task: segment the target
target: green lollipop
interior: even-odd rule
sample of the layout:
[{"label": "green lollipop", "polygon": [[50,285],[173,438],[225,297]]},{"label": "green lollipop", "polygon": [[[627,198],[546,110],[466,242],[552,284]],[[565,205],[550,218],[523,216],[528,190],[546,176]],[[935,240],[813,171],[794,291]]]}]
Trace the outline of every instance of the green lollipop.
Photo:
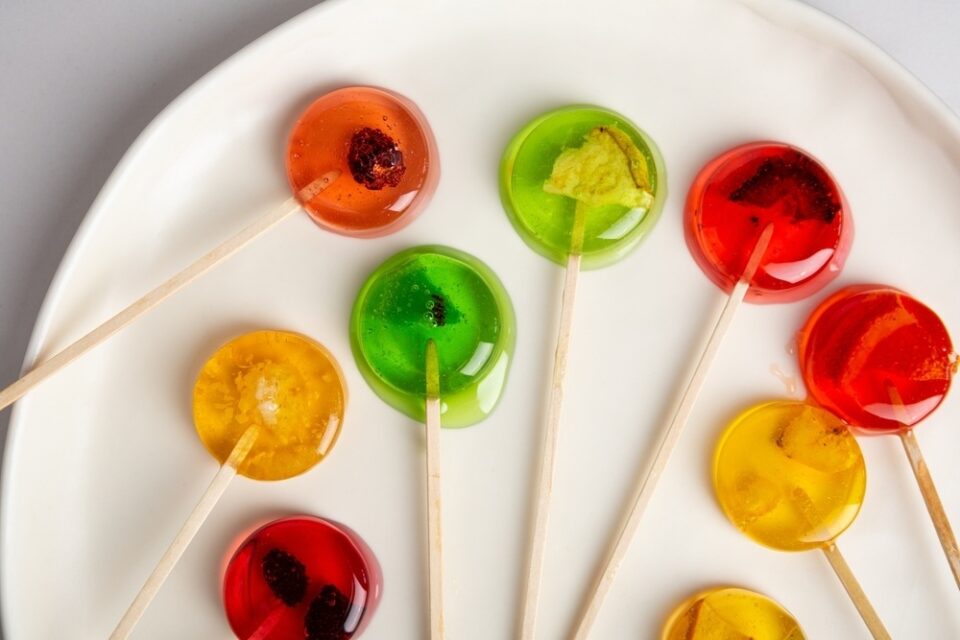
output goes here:
[{"label": "green lollipop", "polygon": [[486,265],[472,256],[446,247],[426,246],[405,250],[388,259],[372,273],[359,292],[351,320],[351,345],[361,373],[382,400],[418,421],[425,421],[426,433],[427,517],[430,638],[443,638],[441,512],[439,426],[460,427],[479,422],[493,410],[503,391],[515,342],[515,324],[512,305],[500,281]]},{"label": "green lollipop", "polygon": [[603,108],[570,106],[549,112],[528,123],[510,142],[501,161],[500,190],[503,205],[515,229],[529,246],[549,259],[566,267],[558,336],[546,420],[539,484],[536,494],[520,636],[534,638],[558,432],[575,297],[580,269],[603,267],[620,259],[636,246],[657,221],[666,195],[663,163],[655,144],[625,117]]},{"label": "green lollipop", "polygon": [[487,266],[472,256],[446,247],[426,246],[406,250],[390,258],[373,272],[361,289],[356,301],[351,322],[351,339],[353,351],[361,372],[374,391],[387,403],[418,421],[424,420],[424,403],[427,386],[427,345],[432,340],[436,345],[438,380],[443,427],[464,427],[480,421],[493,410],[502,393],[515,342],[515,326],[513,310],[508,296],[499,280]]}]

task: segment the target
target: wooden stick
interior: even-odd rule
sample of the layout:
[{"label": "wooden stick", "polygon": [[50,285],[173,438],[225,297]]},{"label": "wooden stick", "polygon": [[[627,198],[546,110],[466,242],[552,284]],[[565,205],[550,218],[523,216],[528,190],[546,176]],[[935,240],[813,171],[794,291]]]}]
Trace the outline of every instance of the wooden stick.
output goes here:
[{"label": "wooden stick", "polygon": [[960,588],[960,550],[954,533],[932,478],[912,429],[904,428],[899,433],[900,439],[912,469],[928,512],[930,516],[958,588]]},{"label": "wooden stick", "polygon": [[237,473],[236,469],[249,452],[258,435],[259,430],[256,426],[247,429],[238,441],[227,460],[221,467],[196,506],[160,560],[110,636],[110,640],[123,640],[129,637],[134,628],[213,509]]},{"label": "wooden stick", "polygon": [[426,380],[427,388],[425,409],[426,445],[428,559],[429,569],[429,602],[430,636],[431,640],[443,640],[445,633],[443,601],[442,515],[440,450],[441,404],[439,393],[439,368],[435,343],[431,340],[427,343],[426,360]]},{"label": "wooden stick", "polygon": [[534,520],[531,535],[522,613],[520,639],[532,640],[535,635],[543,570],[543,563],[555,474],[555,459],[558,442],[559,429],[575,301],[580,271],[582,246],[585,224],[585,211],[578,202],[571,234],[571,251],[567,262],[562,297],[559,325],[550,390],[539,475],[534,504]]},{"label": "wooden stick", "polygon": [[[138,318],[273,227],[301,208],[298,199],[294,196],[209,252],[189,266],[133,303],[93,330],[36,367],[0,392],[0,410],[6,408],[42,382],[90,350],[102,343]],[[300,192],[302,197],[309,199],[329,186],[339,175],[340,171],[330,171]]]},{"label": "wooden stick", "polygon": [[932,478],[912,429],[912,422],[907,414],[902,397],[893,383],[888,381],[886,385],[889,396],[901,428],[898,434],[912,469],[925,504],[958,588],[960,588],[960,550],[954,533]]},{"label": "wooden stick", "polygon": [[879,617],[847,563],[834,543],[831,542],[821,548],[835,573],[854,604],[871,634],[875,640],[891,640],[890,636]]},{"label": "wooden stick", "polygon": [[750,283],[771,240],[773,229],[772,223],[763,230],[748,261],[742,277],[734,286],[717,320],[667,427],[657,447],[652,464],[640,479],[622,525],[616,536],[599,575],[588,594],[587,602],[575,625],[573,639],[583,640],[587,638],[632,541],[647,506],[699,395],[707,374],[737,310],[742,303],[749,289]]}]

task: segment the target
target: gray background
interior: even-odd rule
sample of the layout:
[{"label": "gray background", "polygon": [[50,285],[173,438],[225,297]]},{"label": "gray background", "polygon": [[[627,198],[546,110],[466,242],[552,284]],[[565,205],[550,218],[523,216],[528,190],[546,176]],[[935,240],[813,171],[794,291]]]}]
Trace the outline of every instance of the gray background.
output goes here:
[{"label": "gray background", "polygon": [[[76,229],[106,178],[136,136],[164,106],[209,70],[253,39],[315,4],[318,0],[0,0],[0,387],[13,380],[19,370],[36,315],[58,263]],[[844,20],[882,46],[960,113],[960,79],[954,63],[960,58],[960,3],[955,0],[808,0],[813,5]],[[4,435],[10,413],[0,413],[0,435]]]}]

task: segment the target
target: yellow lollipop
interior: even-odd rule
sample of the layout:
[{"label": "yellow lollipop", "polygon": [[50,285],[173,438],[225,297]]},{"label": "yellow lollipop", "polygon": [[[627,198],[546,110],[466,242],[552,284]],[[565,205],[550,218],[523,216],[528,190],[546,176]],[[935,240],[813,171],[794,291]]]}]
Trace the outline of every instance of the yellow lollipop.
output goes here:
[{"label": "yellow lollipop", "polygon": [[299,475],[320,462],[337,440],[342,422],[345,403],[345,389],[339,368],[329,352],[320,344],[302,335],[279,331],[257,331],[237,338],[221,347],[206,363],[199,374],[194,390],[194,420],[198,435],[212,455],[222,464],[226,463],[237,444],[247,432],[255,434],[248,452],[236,465],[237,473],[258,480],[280,480]]},{"label": "yellow lollipop", "polygon": [[798,623],[791,614],[773,600],[756,592],[738,588],[716,588],[698,594],[684,601],[671,614],[667,620],[662,635],[662,640],[805,640],[805,636]]},{"label": "yellow lollipop", "polygon": [[726,515],[739,529],[761,544],[784,551],[799,551],[819,548],[823,551],[875,638],[888,640],[889,636],[833,541],[856,519],[864,497],[866,481],[865,465],[859,446],[843,421],[825,410],[799,401],[774,401],[752,407],[735,418],[720,438],[714,459],[713,478],[716,495]]},{"label": "yellow lollipop", "polygon": [[279,480],[292,477],[307,471],[323,459],[335,443],[341,427],[346,397],[341,371],[331,354],[320,344],[302,335],[281,331],[257,331],[239,337],[222,346],[203,366],[194,388],[194,420],[198,435],[211,454],[220,462],[221,468],[133,601],[110,636],[110,640],[123,640],[127,638],[234,477],[239,474],[258,480]]}]

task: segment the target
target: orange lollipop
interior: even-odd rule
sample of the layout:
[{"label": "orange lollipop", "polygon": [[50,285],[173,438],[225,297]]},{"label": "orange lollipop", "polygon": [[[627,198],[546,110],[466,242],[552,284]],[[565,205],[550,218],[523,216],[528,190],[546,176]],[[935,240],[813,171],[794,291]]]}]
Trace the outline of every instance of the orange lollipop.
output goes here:
[{"label": "orange lollipop", "polygon": [[[437,154],[434,139],[423,115],[413,103],[400,96],[369,87],[348,87],[327,94],[316,100],[302,115],[291,133],[287,157],[288,178],[294,193],[301,194],[300,201],[313,220],[326,229],[346,235],[358,237],[376,237],[396,231],[411,222],[435,190],[439,175],[435,161]],[[322,191],[314,192],[308,188],[330,171],[338,171],[340,176]]]},{"label": "orange lollipop", "polygon": [[355,237],[376,237],[390,233],[408,224],[430,199],[440,176],[434,137],[422,113],[410,100],[385,90],[368,87],[346,87],[321,96],[306,110],[293,129],[288,148],[287,167],[293,196],[72,344],[39,365],[0,392],[0,411],[14,402],[38,384],[105,340],[294,213],[305,209],[312,219],[328,230]]}]

